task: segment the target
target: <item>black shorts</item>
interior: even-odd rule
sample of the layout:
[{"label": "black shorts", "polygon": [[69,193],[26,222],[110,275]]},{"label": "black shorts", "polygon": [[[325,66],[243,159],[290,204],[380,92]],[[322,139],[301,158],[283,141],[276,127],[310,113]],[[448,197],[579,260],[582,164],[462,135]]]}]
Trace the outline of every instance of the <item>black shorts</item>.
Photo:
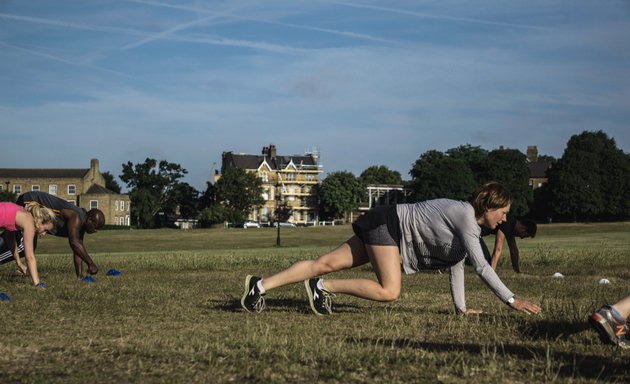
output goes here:
[{"label": "black shorts", "polygon": [[389,206],[380,206],[372,209],[362,216],[352,225],[354,234],[366,244],[373,245],[393,246],[394,245],[400,247],[400,242],[401,236],[400,232],[399,219],[397,214],[395,205]]}]

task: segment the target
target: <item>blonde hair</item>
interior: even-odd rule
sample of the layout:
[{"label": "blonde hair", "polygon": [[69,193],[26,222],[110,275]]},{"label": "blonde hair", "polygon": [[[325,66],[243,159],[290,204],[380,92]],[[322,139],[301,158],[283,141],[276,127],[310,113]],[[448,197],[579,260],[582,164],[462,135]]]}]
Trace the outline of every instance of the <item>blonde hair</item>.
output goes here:
[{"label": "blonde hair", "polygon": [[469,200],[475,211],[475,216],[480,217],[484,213],[490,209],[496,209],[505,207],[511,204],[512,200],[511,196],[507,189],[497,182],[492,181],[485,184],[473,193]]},{"label": "blonde hair", "polygon": [[35,228],[39,228],[40,225],[45,224],[50,222],[54,223],[55,219],[55,214],[51,209],[44,206],[40,204],[35,202],[31,202],[26,205],[25,208],[29,213],[31,213],[34,219]]}]

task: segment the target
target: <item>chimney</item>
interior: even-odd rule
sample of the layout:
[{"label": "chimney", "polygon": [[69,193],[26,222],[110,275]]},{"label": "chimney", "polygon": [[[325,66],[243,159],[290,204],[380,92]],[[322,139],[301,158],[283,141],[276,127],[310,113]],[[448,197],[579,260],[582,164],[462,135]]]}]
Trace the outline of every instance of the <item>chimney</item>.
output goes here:
[{"label": "chimney", "polygon": [[90,164],[90,168],[93,176],[96,177],[98,174],[99,176],[99,163],[98,159],[91,159]]},{"label": "chimney", "polygon": [[276,158],[276,148],[274,144],[270,144],[269,149],[269,154],[270,158],[275,160]]},{"label": "chimney", "polygon": [[532,162],[536,162],[537,161],[538,153],[537,146],[528,146],[527,149],[527,154],[526,154],[528,161]]}]

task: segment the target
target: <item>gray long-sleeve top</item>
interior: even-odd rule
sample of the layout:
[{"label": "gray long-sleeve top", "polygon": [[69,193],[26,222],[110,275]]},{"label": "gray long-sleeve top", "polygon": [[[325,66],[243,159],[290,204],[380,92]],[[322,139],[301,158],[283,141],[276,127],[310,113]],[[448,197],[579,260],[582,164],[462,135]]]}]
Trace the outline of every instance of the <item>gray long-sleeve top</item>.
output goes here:
[{"label": "gray long-sleeve top", "polygon": [[412,204],[399,204],[396,208],[400,223],[401,236],[400,249],[405,274],[410,274],[423,270],[450,268],[450,282],[451,292],[456,310],[462,312],[466,311],[464,280],[464,260],[468,256],[475,271],[486,285],[505,303],[514,295],[503,283],[484,257],[480,242],[481,230],[475,218],[474,208],[467,202],[445,199],[435,199]]}]

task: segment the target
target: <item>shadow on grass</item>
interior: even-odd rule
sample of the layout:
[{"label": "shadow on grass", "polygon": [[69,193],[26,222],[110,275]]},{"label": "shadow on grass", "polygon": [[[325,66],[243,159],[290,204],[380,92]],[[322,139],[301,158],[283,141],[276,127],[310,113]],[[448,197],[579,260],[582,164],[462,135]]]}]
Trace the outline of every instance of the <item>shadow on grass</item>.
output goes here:
[{"label": "shadow on grass", "polygon": [[[596,378],[600,380],[626,378],[630,376],[630,365],[625,361],[611,361],[611,358],[600,356],[575,353],[549,351],[545,348],[505,344],[497,345],[497,355],[511,356],[521,360],[550,360],[557,369],[553,371],[563,377]],[[406,348],[419,349],[439,353],[464,352],[473,355],[479,355],[490,350],[492,346],[475,344],[455,343],[442,343],[403,339],[346,338],[347,343],[369,346],[380,345],[389,348]]]},{"label": "shadow on grass", "polygon": [[581,322],[542,320],[532,323],[523,324],[518,327],[519,330],[523,336],[535,340],[555,340],[561,337],[564,337],[579,333],[591,328],[587,321]]},{"label": "shadow on grass", "polygon": [[[296,312],[296,311],[310,314],[312,313],[307,300],[287,299],[276,299],[266,298],[266,310],[271,310],[275,312],[281,311],[288,312]],[[210,304],[214,309],[227,312],[239,312],[244,311],[241,306],[240,299],[235,299],[230,301],[215,301]],[[334,313],[356,313],[361,312],[362,307],[345,304],[335,304],[333,309]]]}]

